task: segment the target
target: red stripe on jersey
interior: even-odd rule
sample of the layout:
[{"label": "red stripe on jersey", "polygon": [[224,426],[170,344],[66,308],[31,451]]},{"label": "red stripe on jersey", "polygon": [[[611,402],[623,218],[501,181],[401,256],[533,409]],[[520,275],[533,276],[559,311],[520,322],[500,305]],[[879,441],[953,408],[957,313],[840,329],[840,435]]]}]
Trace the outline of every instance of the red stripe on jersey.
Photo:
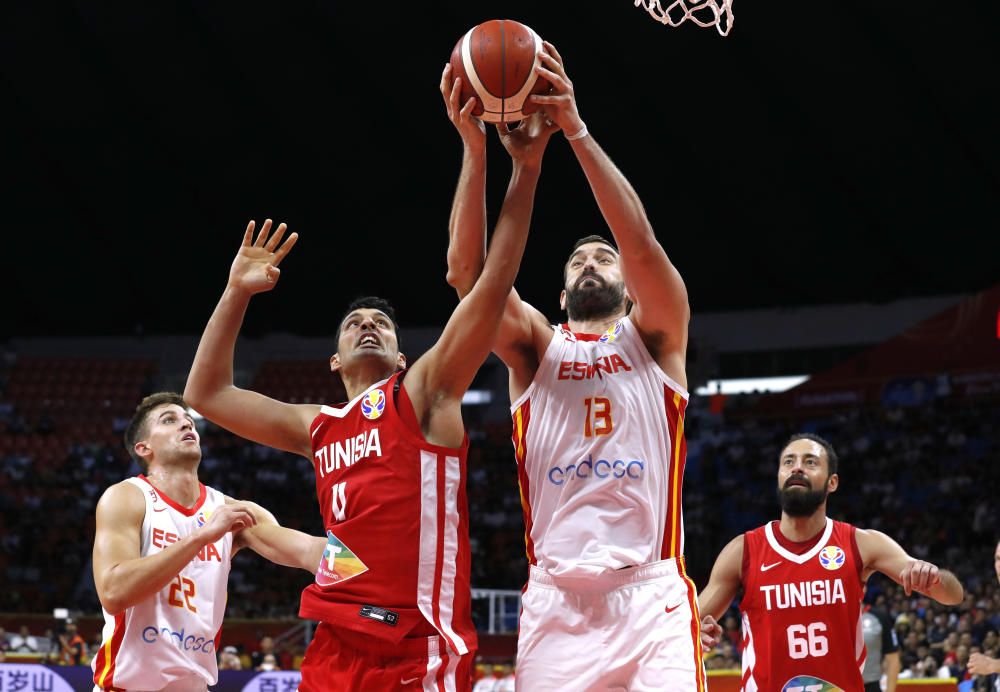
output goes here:
[{"label": "red stripe on jersey", "polygon": [[177,511],[188,517],[194,516],[197,511],[201,509],[207,497],[207,492],[206,488],[203,484],[199,483],[199,496],[195,503],[192,507],[188,508],[181,505],[169,497],[161,490],[154,485],[142,473],[138,477],[153,487],[165,503]]},{"label": "red stripe on jersey", "polygon": [[663,542],[661,549],[661,560],[680,556],[682,552],[682,489],[684,468],[686,461],[686,442],[684,438],[684,418],[687,402],[681,395],[664,384],[665,406],[668,422],[668,433],[670,437],[670,448],[668,452],[669,463],[667,512]]},{"label": "red stripe on jersey", "polygon": [[526,436],[530,419],[530,399],[526,399],[515,411],[513,415],[513,431],[512,436],[517,464],[521,504],[524,518],[526,554],[530,565],[537,565],[533,542],[531,537],[532,523],[529,480],[526,470],[525,462],[527,447]]},{"label": "red stripe on jersey", "polygon": [[697,687],[697,692],[705,692],[707,684],[703,660],[703,652],[700,631],[701,618],[698,607],[696,587],[686,573],[685,561],[683,557],[677,557],[678,572],[687,587],[687,596],[692,615],[691,622],[691,632],[693,640]]},{"label": "red stripe on jersey", "polygon": [[94,684],[104,690],[114,690],[114,676],[116,659],[121,647],[125,632],[125,612],[115,615],[114,629],[111,638],[103,644],[98,654],[95,665]]}]

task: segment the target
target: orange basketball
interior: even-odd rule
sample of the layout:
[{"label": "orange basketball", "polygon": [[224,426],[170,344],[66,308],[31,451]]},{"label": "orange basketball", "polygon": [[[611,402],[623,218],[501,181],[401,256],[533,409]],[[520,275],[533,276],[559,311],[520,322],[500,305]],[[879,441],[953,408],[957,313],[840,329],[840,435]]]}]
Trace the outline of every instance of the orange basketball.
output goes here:
[{"label": "orange basketball", "polygon": [[462,78],[461,101],[463,105],[472,95],[478,98],[473,114],[488,122],[516,122],[538,109],[526,101],[529,95],[544,93],[550,90],[551,84],[546,80],[539,78],[533,67],[538,63],[537,53],[542,50],[542,40],[530,27],[513,20],[491,20],[472,28],[457,42],[450,59],[453,76]]}]

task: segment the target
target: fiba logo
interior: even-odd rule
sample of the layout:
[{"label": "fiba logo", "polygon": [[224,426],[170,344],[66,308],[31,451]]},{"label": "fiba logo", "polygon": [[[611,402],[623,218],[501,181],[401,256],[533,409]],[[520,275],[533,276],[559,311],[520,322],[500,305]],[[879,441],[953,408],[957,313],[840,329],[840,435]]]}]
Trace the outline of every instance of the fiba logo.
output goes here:
[{"label": "fiba logo", "polygon": [[826,546],[819,554],[819,562],[825,569],[833,571],[838,569],[845,563],[845,554],[843,550],[836,546]]},{"label": "fiba logo", "polygon": [[196,519],[197,527],[199,528],[203,527],[206,523],[210,515],[209,513],[203,510],[197,514]]},{"label": "fiba logo", "polygon": [[609,343],[614,342],[621,334],[623,329],[621,321],[618,321],[602,335],[599,339],[600,342]]},{"label": "fiba logo", "polygon": [[380,417],[384,411],[385,403],[385,396],[382,390],[375,389],[363,397],[361,401],[361,412],[368,420],[374,420]]}]

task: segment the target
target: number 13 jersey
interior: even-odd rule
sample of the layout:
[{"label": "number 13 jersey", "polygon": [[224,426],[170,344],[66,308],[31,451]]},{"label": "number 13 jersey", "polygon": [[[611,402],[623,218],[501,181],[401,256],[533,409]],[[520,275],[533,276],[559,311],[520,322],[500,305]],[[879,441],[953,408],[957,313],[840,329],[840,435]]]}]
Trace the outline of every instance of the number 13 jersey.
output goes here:
[{"label": "number 13 jersey", "polygon": [[780,533],[779,522],[775,521],[744,534],[742,577],[744,593],[740,606],[743,626],[742,687],[743,692],[829,692],[862,690],[864,686],[861,675],[866,655],[861,622],[864,585],[861,580],[862,564],[853,526],[827,518],[825,530],[815,539],[802,543],[792,543]]},{"label": "number 13 jersey", "polygon": [[681,489],[686,453],[683,430],[688,392],[663,372],[646,349],[633,323],[625,316],[602,335],[574,334],[565,326],[556,328],[530,386],[512,405],[514,443],[525,523],[528,560],[553,576],[586,577],[625,567],[678,557],[683,555],[683,522],[681,512]]}]

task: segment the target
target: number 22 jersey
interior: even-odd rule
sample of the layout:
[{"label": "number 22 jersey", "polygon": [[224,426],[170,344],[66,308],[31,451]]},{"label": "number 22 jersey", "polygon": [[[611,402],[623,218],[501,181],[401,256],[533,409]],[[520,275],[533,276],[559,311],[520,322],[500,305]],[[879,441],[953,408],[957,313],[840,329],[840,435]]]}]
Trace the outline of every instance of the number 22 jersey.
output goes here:
[{"label": "number 22 jersey", "polygon": [[825,530],[815,539],[802,543],[791,542],[781,534],[778,520],[744,534],[742,577],[744,592],[740,607],[743,627],[742,692],[855,692],[864,688],[861,673],[866,656],[862,629],[863,567],[853,525],[827,519]]}]

